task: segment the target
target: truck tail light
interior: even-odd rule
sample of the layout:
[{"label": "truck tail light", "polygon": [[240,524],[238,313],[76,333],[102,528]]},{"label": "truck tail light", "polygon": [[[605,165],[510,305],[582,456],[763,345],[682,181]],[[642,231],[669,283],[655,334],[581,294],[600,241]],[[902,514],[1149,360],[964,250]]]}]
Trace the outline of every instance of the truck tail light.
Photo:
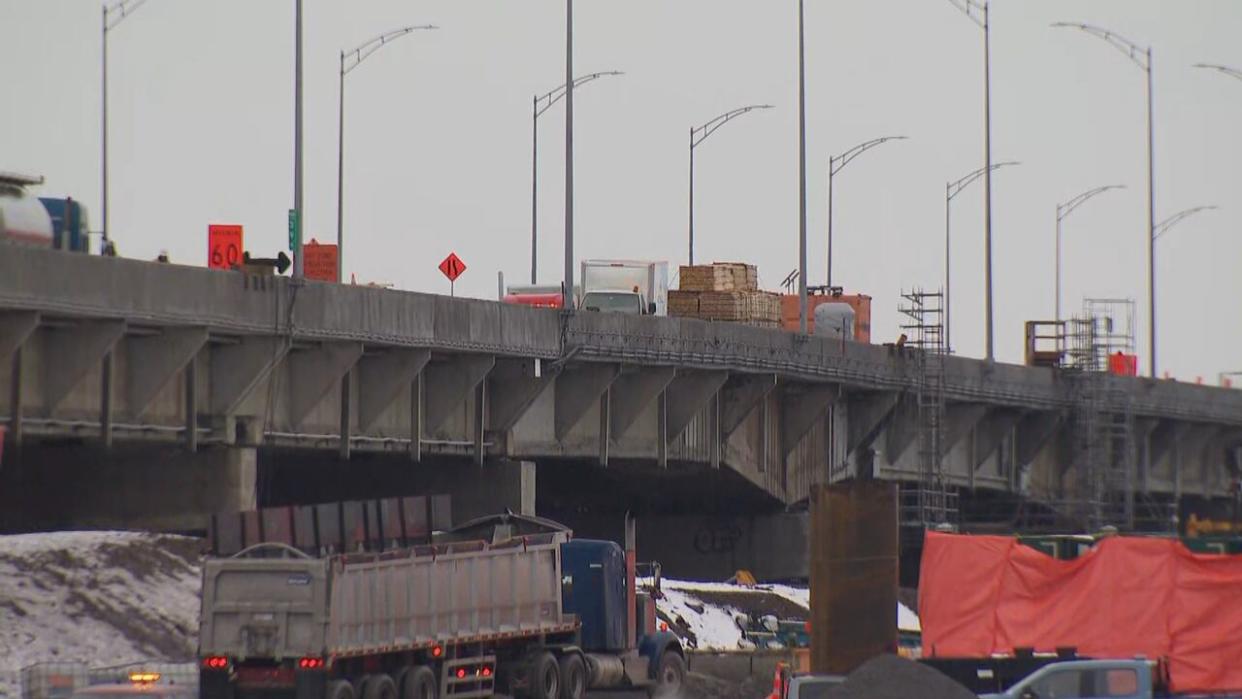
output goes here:
[{"label": "truck tail light", "polygon": [[442,657],[443,653],[443,647],[439,645],[434,645],[431,650],[431,654],[433,658],[438,658]]},{"label": "truck tail light", "polygon": [[325,661],[321,658],[311,657],[303,657],[298,662],[298,668],[302,670],[314,670],[323,669],[325,665]]},{"label": "truck tail light", "polygon": [[202,659],[202,666],[204,669],[217,670],[222,670],[227,668],[229,663],[228,658],[223,656],[210,656]]},{"label": "truck tail light", "polygon": [[463,666],[462,668],[458,668],[456,672],[456,676],[458,679],[462,679],[466,677],[467,673],[466,669]]},{"label": "truck tail light", "polygon": [[492,672],[493,672],[491,667],[486,665],[482,667],[480,674],[484,677],[487,678],[492,676]]}]

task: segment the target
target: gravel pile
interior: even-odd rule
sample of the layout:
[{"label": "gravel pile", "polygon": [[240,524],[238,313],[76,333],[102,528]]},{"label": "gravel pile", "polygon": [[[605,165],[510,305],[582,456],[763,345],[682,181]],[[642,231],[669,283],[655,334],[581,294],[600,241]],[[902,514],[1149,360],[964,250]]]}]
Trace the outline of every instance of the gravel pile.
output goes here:
[{"label": "gravel pile", "polygon": [[882,655],[866,662],[849,675],[844,683],[828,691],[825,696],[830,699],[977,699],[975,694],[935,669],[891,655]]}]

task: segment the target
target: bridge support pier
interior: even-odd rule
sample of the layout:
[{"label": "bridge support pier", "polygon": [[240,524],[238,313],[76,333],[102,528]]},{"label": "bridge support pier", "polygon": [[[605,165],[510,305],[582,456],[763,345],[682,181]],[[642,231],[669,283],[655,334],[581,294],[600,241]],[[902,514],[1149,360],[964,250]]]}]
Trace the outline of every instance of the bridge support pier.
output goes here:
[{"label": "bridge support pier", "polygon": [[114,447],[104,451],[92,445],[41,444],[17,466],[0,470],[0,532],[14,532],[64,529],[125,528],[170,531],[197,531],[205,529],[208,516],[217,511],[250,509],[256,506],[256,449],[248,447],[210,447],[191,454],[177,446]]}]

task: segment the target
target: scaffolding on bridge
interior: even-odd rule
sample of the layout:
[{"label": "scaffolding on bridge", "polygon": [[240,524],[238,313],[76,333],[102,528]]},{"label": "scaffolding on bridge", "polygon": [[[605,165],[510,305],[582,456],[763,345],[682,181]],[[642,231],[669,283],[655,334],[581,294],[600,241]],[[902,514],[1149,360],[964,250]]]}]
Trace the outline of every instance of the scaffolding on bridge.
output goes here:
[{"label": "scaffolding on bridge", "polygon": [[1072,469],[1075,478],[1060,509],[1073,521],[1093,532],[1110,525],[1128,531],[1136,530],[1136,493],[1137,453],[1131,393],[1124,389],[1112,363],[1115,357],[1126,361],[1135,354],[1135,305],[1133,299],[1085,299],[1082,313],[1066,322],[1066,368],[1071,371],[1074,391]]},{"label": "scaffolding on bridge", "polygon": [[944,468],[946,404],[945,389],[945,359],[947,352],[944,336],[944,293],[939,290],[931,292],[917,288],[903,293],[899,311],[907,319],[901,326],[905,347],[912,348],[913,367],[916,379],[916,399],[918,415],[919,477],[918,482],[902,487],[900,510],[902,527],[922,529],[945,525],[956,526],[958,518],[957,492],[950,485]]}]

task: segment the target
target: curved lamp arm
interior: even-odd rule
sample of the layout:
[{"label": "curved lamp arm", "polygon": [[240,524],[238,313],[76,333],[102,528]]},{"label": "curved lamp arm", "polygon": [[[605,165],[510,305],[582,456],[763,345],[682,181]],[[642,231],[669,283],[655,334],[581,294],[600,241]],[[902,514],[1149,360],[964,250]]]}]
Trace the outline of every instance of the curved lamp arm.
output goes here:
[{"label": "curved lamp arm", "polygon": [[127,17],[135,12],[140,7],[148,1],[146,0],[114,0],[114,2],[104,5],[103,9],[104,19],[104,31],[110,31],[118,25]]},{"label": "curved lamp arm", "polygon": [[1150,47],[1142,47],[1136,43],[1108,30],[1088,24],[1078,23],[1057,22],[1050,26],[1058,28],[1075,28],[1097,37],[1105,41],[1125,55],[1133,62],[1145,71],[1150,71]]},{"label": "curved lamp arm", "polygon": [[[541,115],[564,97],[567,91],[566,85],[562,84],[546,94],[535,97],[536,111],[536,118]],[[573,81],[573,88],[606,76],[619,76],[625,73],[620,71],[603,71],[580,76]],[[542,101],[547,103],[539,106]]]},{"label": "curved lamp arm", "polygon": [[774,105],[762,104],[737,108],[720,115],[700,126],[691,129],[691,149],[696,147],[725,123],[751,111],[761,109],[771,109]]},{"label": "curved lamp arm", "polygon": [[980,168],[966,175],[958,180],[948,184],[946,188],[947,196],[950,200],[956,197],[961,191],[984,175],[989,170],[994,171],[1003,167],[1022,164],[1018,161],[1004,161],[1006,162],[996,163],[987,167]]},{"label": "curved lamp arm", "polygon": [[1107,191],[1115,189],[1126,189],[1125,185],[1106,185],[1086,191],[1057,206],[1057,221],[1061,221],[1079,206],[1095,196]]},{"label": "curved lamp arm", "polygon": [[349,51],[343,51],[341,55],[341,75],[347,74],[356,68],[365,60],[386,45],[399,38],[420,30],[435,30],[440,28],[434,25],[422,25],[418,26],[410,26],[384,33],[373,38]]},{"label": "curved lamp arm", "polygon": [[1242,70],[1240,70],[1226,66],[1217,64],[1196,63],[1193,67],[1205,68],[1214,70],[1238,79],[1242,81]]},{"label": "curved lamp arm", "polygon": [[1155,226],[1154,230],[1153,241],[1158,239],[1176,225],[1187,218],[1197,213],[1204,211],[1217,209],[1219,207],[1212,205],[1196,207],[1184,210],[1173,215]]},{"label": "curved lamp arm", "polygon": [[849,149],[838,156],[830,157],[830,174],[835,175],[851,161],[859,155],[868,150],[888,141],[897,140],[907,140],[906,136],[888,136],[874,139],[861,143]]}]

